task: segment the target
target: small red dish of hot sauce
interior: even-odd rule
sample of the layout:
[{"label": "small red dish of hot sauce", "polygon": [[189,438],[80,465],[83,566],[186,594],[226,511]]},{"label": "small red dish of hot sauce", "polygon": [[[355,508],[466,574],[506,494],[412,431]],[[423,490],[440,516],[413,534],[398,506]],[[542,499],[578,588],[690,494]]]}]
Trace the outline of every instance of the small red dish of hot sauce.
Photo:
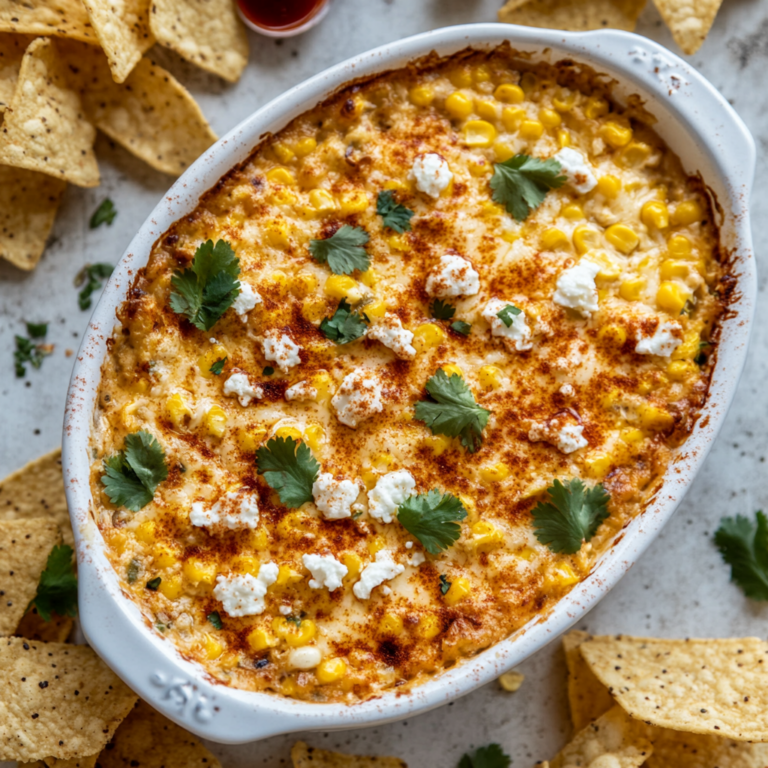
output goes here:
[{"label": "small red dish of hot sauce", "polygon": [[287,37],[299,34],[314,26],[325,16],[331,0],[237,0],[238,9],[241,17],[248,27],[262,34],[273,37]]}]

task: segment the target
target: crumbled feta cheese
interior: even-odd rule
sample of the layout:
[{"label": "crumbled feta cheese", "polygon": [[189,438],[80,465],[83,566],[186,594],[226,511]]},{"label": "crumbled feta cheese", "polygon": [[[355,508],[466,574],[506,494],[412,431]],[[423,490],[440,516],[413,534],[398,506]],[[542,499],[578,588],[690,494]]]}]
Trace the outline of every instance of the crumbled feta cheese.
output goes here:
[{"label": "crumbled feta cheese", "polygon": [[682,342],[682,328],[678,323],[670,321],[660,322],[652,336],[648,337],[639,337],[635,350],[639,354],[648,354],[669,357]]},{"label": "crumbled feta cheese", "polygon": [[286,616],[290,615],[292,611],[291,607],[286,605],[281,605],[278,610],[281,615]]},{"label": "crumbled feta cheese", "polygon": [[411,495],[416,486],[415,480],[408,470],[398,470],[386,474],[379,478],[374,488],[368,492],[369,514],[375,519],[383,523],[388,523],[392,522],[399,506]]},{"label": "crumbled feta cheese", "polygon": [[289,654],[288,659],[289,666],[296,669],[311,669],[317,667],[320,663],[322,659],[322,653],[316,646],[303,646],[292,650]]},{"label": "crumbled feta cheese", "polygon": [[598,295],[595,283],[595,278],[600,269],[600,265],[583,258],[578,264],[563,271],[558,278],[556,290],[553,296],[553,302],[564,307],[573,309],[588,317],[598,309]]},{"label": "crumbled feta cheese", "polygon": [[285,392],[285,396],[286,400],[296,400],[300,401],[309,400],[316,400],[319,391],[309,381],[305,380],[299,382],[288,388]]},{"label": "crumbled feta cheese", "polygon": [[299,354],[301,347],[293,342],[289,336],[277,330],[273,329],[266,332],[264,336],[263,347],[264,356],[269,361],[273,361],[283,373],[287,372],[290,368],[300,364],[301,360]]},{"label": "crumbled feta cheese", "polygon": [[334,591],[342,586],[342,579],[348,574],[348,568],[331,555],[326,556],[311,554],[304,554],[302,558],[304,565],[311,573],[312,577],[308,583],[310,588],[315,589],[320,589],[325,587],[330,591]]},{"label": "crumbled feta cheese", "polygon": [[426,561],[425,555],[420,551],[415,551],[408,560],[409,565],[413,567],[418,567]]},{"label": "crumbled feta cheese", "polygon": [[359,581],[354,585],[353,590],[356,597],[361,600],[366,600],[370,598],[372,590],[387,580],[393,579],[405,570],[404,566],[395,562],[389,550],[383,549],[376,552],[375,561],[366,566],[361,572]]},{"label": "crumbled feta cheese", "polygon": [[453,175],[446,160],[436,153],[430,153],[417,156],[409,173],[409,178],[415,182],[418,189],[433,198],[438,198],[442,192],[451,182]]},{"label": "crumbled feta cheese", "polygon": [[441,257],[439,266],[428,275],[426,283],[426,292],[431,296],[439,298],[448,298],[460,296],[471,296],[479,293],[479,274],[473,267],[470,261],[456,254],[448,253]]},{"label": "crumbled feta cheese", "polygon": [[583,436],[583,431],[584,427],[581,425],[566,425],[561,428],[556,437],[556,447],[563,453],[568,454],[587,446],[588,442]]},{"label": "crumbled feta cheese", "polygon": [[278,574],[278,566],[273,562],[261,565],[257,578],[248,573],[228,576],[218,575],[216,586],[213,591],[215,598],[221,602],[226,613],[233,617],[240,617],[262,614],[266,607],[264,599],[268,587],[276,582]]},{"label": "crumbled feta cheese", "polygon": [[541,441],[546,441],[557,447],[563,453],[568,454],[587,446],[588,442],[583,436],[583,425],[572,423],[567,416],[557,416],[547,421],[532,425],[529,430],[528,437],[532,442]]},{"label": "crumbled feta cheese", "polygon": [[563,396],[568,397],[574,397],[575,391],[572,385],[568,383],[566,383],[561,386],[559,391]]},{"label": "crumbled feta cheese", "polygon": [[482,312],[482,317],[490,324],[492,336],[501,337],[509,350],[522,351],[530,350],[533,346],[531,342],[531,329],[528,327],[525,312],[521,311],[518,315],[512,315],[512,322],[509,328],[497,314],[508,305],[514,303],[495,298],[488,302]]},{"label": "crumbled feta cheese", "polygon": [[338,419],[342,424],[354,428],[358,426],[359,422],[383,410],[382,395],[382,382],[377,373],[370,368],[359,368],[345,377],[331,402]]},{"label": "crumbled feta cheese", "polygon": [[216,527],[234,530],[255,529],[259,521],[259,510],[256,496],[251,493],[242,492],[229,492],[221,499],[211,506],[207,506],[203,501],[193,502],[189,517],[192,524],[198,527]]},{"label": "crumbled feta cheese", "polygon": [[560,163],[562,169],[562,173],[567,176],[568,182],[574,190],[581,194],[586,194],[592,190],[597,184],[597,180],[592,170],[591,166],[582,153],[572,148],[567,147],[562,149],[554,155],[554,159]]},{"label": "crumbled feta cheese", "polygon": [[412,549],[414,544],[413,541],[407,541],[405,544],[406,549]]},{"label": "crumbled feta cheese", "polygon": [[331,473],[321,473],[313,484],[312,491],[315,503],[326,519],[333,520],[350,517],[352,513],[351,506],[356,501],[361,489],[359,483],[348,480],[336,480]]},{"label": "crumbled feta cheese", "polygon": [[367,332],[368,337],[378,341],[393,351],[400,359],[412,359],[416,354],[416,349],[412,345],[414,334],[410,331],[403,328],[399,317],[388,312],[382,320],[370,328]]},{"label": "crumbled feta cheese", "polygon": [[232,304],[233,309],[243,322],[247,322],[247,313],[253,309],[258,304],[262,303],[262,298],[258,292],[253,289],[250,285],[242,280],[240,280],[240,292]]},{"label": "crumbled feta cheese", "polygon": [[263,396],[263,389],[258,385],[255,386],[251,384],[247,374],[240,372],[234,372],[227,380],[224,385],[223,390],[224,394],[228,396],[235,396],[239,399],[240,406],[247,407],[253,398],[261,399]]}]

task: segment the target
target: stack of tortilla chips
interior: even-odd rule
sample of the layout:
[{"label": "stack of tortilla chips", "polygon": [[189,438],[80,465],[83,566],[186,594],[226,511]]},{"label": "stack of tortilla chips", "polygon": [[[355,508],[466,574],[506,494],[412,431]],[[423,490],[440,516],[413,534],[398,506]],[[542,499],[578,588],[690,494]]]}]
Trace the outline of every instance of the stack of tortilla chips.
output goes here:
[{"label": "stack of tortilla chips", "polygon": [[230,81],[237,81],[247,61],[249,45],[232,0],[153,0],[121,0],[0,0],[0,255],[23,270],[33,269],[41,256],[66,183],[92,188],[101,182],[93,146],[97,129],[156,169],[177,176],[217,139],[192,96],[171,74],[143,55],[155,42],[172,49],[187,60]]},{"label": "stack of tortilla chips", "polygon": [[[647,0],[509,0],[498,13],[500,21],[519,25],[576,31],[609,28],[633,31]],[[723,0],[654,0],[655,5],[672,34],[675,41],[686,54],[691,55],[698,50],[706,38]]]},{"label": "stack of tortilla chips", "polygon": [[563,638],[568,670],[568,695],[576,737],[545,767],[554,768],[569,766],[608,765],[624,768],[764,768],[768,763],[768,742],[768,721],[768,643],[755,638],[671,640],[627,637],[592,637],[582,632],[573,632]]}]

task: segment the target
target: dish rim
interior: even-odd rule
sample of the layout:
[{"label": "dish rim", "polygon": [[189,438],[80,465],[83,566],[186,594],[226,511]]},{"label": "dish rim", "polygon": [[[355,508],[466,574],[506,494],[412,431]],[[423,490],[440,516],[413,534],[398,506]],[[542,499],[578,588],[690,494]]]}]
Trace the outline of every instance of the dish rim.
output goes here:
[{"label": "dish rim", "polygon": [[[123,255],[95,308],[77,355],[68,392],[63,432],[63,470],[78,559],[81,626],[92,647],[129,686],[166,716],[197,735],[223,743],[243,743],[278,734],[304,730],[356,728],[395,721],[445,704],[496,678],[563,633],[610,591],[648,546],[675,511],[704,460],[724,420],[745,361],[756,292],[756,272],[752,250],[748,206],[755,164],[755,146],[749,131],[724,98],[692,66],[650,39],[615,30],[574,33],[490,23],[448,27],[396,41],[353,57],[288,90],[248,117],[207,151],[178,179],[140,228]],[[618,79],[617,91],[647,96],[650,112],[674,121],[668,129],[696,139],[696,150],[708,168],[705,178],[718,188],[739,291],[722,324],[722,333],[708,398],[683,450],[667,471],[662,488],[642,514],[628,523],[588,577],[553,607],[504,640],[406,692],[388,691],[378,698],[352,705],[307,703],[272,694],[237,690],[211,680],[200,665],[183,659],[173,645],[154,633],[133,602],[121,593],[116,574],[106,559],[100,535],[90,514],[89,440],[96,393],[107,341],[116,322],[114,316],[137,269],[144,265],[154,242],[170,224],[196,205],[200,196],[253,149],[268,131],[276,131],[352,79],[396,68],[433,51],[445,56],[469,46],[488,50],[507,40],[515,50],[538,52],[538,60],[574,58]]]}]

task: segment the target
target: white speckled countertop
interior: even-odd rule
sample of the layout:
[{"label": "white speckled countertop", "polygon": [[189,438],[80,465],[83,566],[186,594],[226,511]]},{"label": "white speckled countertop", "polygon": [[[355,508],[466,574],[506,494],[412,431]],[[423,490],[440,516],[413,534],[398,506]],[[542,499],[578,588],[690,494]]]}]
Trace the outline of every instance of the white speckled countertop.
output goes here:
[{"label": "white speckled countertop", "polygon": [[[0,261],[0,409],[3,438],[0,442],[0,477],[59,444],[66,391],[73,358],[65,352],[77,348],[89,314],[79,311],[72,281],[83,263],[116,260],[171,181],[150,169],[100,135],[96,146],[104,183],[96,190],[68,187],[47,252],[35,272],[27,275]],[[750,357],[735,403],[715,447],[673,521],[619,586],[578,626],[595,632],[647,634],[674,637],[768,635],[768,606],[749,602],[728,581],[728,572],[711,543],[711,535],[723,514],[748,513],[768,504],[768,473],[766,467],[768,416],[763,388],[768,368],[768,335],[762,325],[768,309],[758,306]],[[400,723],[351,732],[306,734],[312,745],[352,752],[399,755],[413,768],[454,767],[465,750],[493,741],[500,742],[519,767],[553,756],[569,734],[564,661],[557,642],[521,665],[527,680],[516,694],[506,694],[494,683],[440,710]],[[219,135],[280,92],[346,57],[401,37],[446,25],[494,20],[500,0],[335,0],[326,21],[304,36],[280,43],[251,34],[251,60],[239,84],[230,87],[161,50],[159,58],[193,91]],[[760,261],[768,235],[761,222],[768,219],[768,186],[763,159],[768,143],[768,99],[764,86],[768,55],[768,0],[725,0],[708,40],[691,60],[730,100],[756,138],[759,156],[754,195],[755,250]],[[51,322],[48,340],[57,346],[40,371],[30,371],[25,379],[15,379],[12,360],[14,334],[23,332],[22,320]],[[210,745],[226,768],[290,764],[289,751],[296,735],[238,747]],[[651,1],[636,30],[676,50]],[[87,221],[100,201],[109,194],[120,212],[112,227],[89,231]]]}]

